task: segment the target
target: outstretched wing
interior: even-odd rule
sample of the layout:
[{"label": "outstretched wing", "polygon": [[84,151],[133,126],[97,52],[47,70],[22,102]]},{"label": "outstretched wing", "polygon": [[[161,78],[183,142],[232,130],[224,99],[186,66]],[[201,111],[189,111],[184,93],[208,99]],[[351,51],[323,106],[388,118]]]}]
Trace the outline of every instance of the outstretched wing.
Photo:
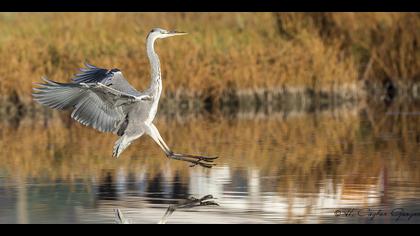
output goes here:
[{"label": "outstretched wing", "polygon": [[86,83],[100,83],[105,85],[118,91],[130,94],[134,96],[138,96],[141,94],[137,90],[132,87],[127,81],[120,70],[116,68],[108,70],[108,69],[101,68],[85,63],[85,68],[80,69],[81,73],[76,74],[74,78],[72,78],[73,83],[79,83],[77,84]]},{"label": "outstretched wing", "polygon": [[84,125],[90,126],[102,132],[117,132],[126,119],[127,113],[125,106],[132,103],[150,99],[149,97],[138,92],[129,84],[118,69],[108,70],[92,66],[87,64],[85,69],[81,69],[82,73],[76,75],[72,83],[60,83],[45,79],[43,84],[38,84],[39,88],[34,88],[33,96],[36,101],[51,108],[58,109],[63,109],[74,108],[71,117]]}]

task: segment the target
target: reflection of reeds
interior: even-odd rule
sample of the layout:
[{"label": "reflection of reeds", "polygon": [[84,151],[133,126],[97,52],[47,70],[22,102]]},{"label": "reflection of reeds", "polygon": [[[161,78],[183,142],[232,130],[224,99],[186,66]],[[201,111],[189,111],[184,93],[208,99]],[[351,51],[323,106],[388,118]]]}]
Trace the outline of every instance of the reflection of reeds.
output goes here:
[{"label": "reflection of reeds", "polygon": [[224,95],[229,89],[255,91],[262,89],[280,89],[284,87],[315,91],[339,91],[344,87],[358,85],[359,78],[373,82],[389,80],[396,82],[418,81],[420,64],[418,43],[420,19],[417,13],[341,13],[307,14],[295,13],[285,14],[263,13],[210,13],[206,14],[184,13],[145,13],[141,14],[115,13],[2,13],[0,17],[0,60],[3,65],[0,69],[0,94],[9,96],[15,93],[22,103],[30,104],[31,84],[44,75],[59,81],[67,81],[85,59],[100,66],[109,67],[120,67],[136,88],[144,89],[149,82],[148,73],[149,68],[144,47],[144,40],[148,30],[155,26],[181,29],[191,33],[188,37],[168,40],[159,43],[157,50],[161,56],[166,94],[180,99],[184,96],[215,99]]},{"label": "reflection of reeds", "polygon": [[[280,183],[274,185],[268,181],[261,181],[263,187],[270,191],[277,191],[272,186],[278,186],[280,192],[296,188],[303,192],[317,192],[320,180],[331,179],[336,182],[353,185],[359,183],[369,184],[377,180],[371,177],[379,176],[382,169],[386,167],[392,176],[420,180],[418,169],[410,163],[418,156],[418,135],[420,126],[418,117],[401,115],[392,116],[384,115],[382,108],[371,111],[364,109],[358,111],[326,112],[310,114],[295,115],[284,118],[277,116],[255,119],[189,119],[177,121],[170,119],[159,119],[157,124],[167,142],[173,149],[181,152],[208,153],[217,153],[222,157],[218,159],[218,165],[228,164],[232,169],[253,168],[259,169],[262,176],[283,176]],[[24,178],[55,179],[70,181],[101,177],[103,170],[112,170],[123,167],[128,173],[136,173],[146,169],[150,178],[162,172],[178,172],[183,182],[188,181],[189,169],[188,165],[166,159],[156,144],[147,137],[143,137],[128,148],[120,159],[116,160],[111,157],[111,150],[115,137],[109,134],[102,134],[72,122],[70,129],[59,117],[55,117],[46,127],[42,122],[34,122],[29,119],[22,121],[17,130],[3,123],[0,134],[0,161],[1,171],[5,171],[12,176]],[[401,112],[416,111],[403,103],[397,103],[389,108]]]}]

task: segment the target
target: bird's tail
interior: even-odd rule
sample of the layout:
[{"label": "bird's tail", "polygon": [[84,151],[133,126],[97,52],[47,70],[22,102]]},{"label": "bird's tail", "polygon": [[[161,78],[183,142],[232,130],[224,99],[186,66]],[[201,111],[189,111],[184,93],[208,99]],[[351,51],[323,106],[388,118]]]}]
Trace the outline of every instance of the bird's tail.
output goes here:
[{"label": "bird's tail", "polygon": [[113,157],[118,158],[125,149],[136,139],[142,136],[144,133],[143,131],[139,129],[137,133],[125,134],[122,136],[115,142],[113,150]]},{"label": "bird's tail", "polygon": [[123,151],[131,144],[131,140],[125,135],[124,135],[118,139],[114,145],[113,152],[113,156],[114,158],[118,158]]},{"label": "bird's tail", "polygon": [[40,87],[33,88],[34,92],[32,93],[34,100],[38,102],[43,105],[47,106],[54,109],[66,109],[71,107],[76,104],[78,100],[85,91],[80,89],[77,84],[65,83],[60,83],[43,78],[45,83],[41,84],[36,84]]}]

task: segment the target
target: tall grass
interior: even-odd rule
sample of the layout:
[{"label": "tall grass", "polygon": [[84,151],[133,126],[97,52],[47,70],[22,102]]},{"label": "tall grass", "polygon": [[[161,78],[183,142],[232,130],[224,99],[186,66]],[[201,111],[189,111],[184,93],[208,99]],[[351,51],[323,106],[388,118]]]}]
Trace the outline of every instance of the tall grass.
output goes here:
[{"label": "tall grass", "polygon": [[300,90],[339,90],[353,83],[360,87],[361,81],[367,81],[373,84],[382,83],[385,79],[405,83],[418,82],[420,63],[419,56],[420,16],[416,13],[243,13],[1,13],[0,19],[0,93],[4,98],[15,92],[23,103],[30,103],[31,85],[45,75],[54,80],[68,81],[85,60],[102,67],[119,67],[135,87],[145,89],[149,82],[149,67],[145,51],[145,38],[150,28],[157,27],[187,31],[190,35],[160,41],[156,47],[161,59],[165,86],[164,93],[176,96],[180,94],[196,97],[210,96],[221,97],[226,89],[257,91],[261,89],[296,88]]}]

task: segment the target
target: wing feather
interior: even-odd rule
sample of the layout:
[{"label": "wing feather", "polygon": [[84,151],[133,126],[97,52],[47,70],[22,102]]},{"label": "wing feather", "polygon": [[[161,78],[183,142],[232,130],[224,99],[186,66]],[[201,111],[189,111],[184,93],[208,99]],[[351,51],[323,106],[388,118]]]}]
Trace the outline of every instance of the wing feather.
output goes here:
[{"label": "wing feather", "polygon": [[86,68],[84,68],[80,69],[81,73],[76,74],[74,78],[71,80],[75,83],[91,83],[100,82],[109,75],[109,70],[103,68],[99,68],[95,66],[85,63]]},{"label": "wing feather", "polygon": [[36,101],[51,108],[58,109],[64,109],[73,108],[71,115],[72,118],[84,125],[92,127],[102,132],[112,132],[121,134],[122,125],[126,126],[125,121],[128,112],[125,106],[134,102],[139,102],[138,96],[142,95],[130,85],[118,69],[109,70],[101,68],[85,63],[85,68],[80,69],[80,73],[76,74],[71,83],[62,83],[53,81],[43,78],[44,83],[38,85],[34,90],[33,96]]}]

